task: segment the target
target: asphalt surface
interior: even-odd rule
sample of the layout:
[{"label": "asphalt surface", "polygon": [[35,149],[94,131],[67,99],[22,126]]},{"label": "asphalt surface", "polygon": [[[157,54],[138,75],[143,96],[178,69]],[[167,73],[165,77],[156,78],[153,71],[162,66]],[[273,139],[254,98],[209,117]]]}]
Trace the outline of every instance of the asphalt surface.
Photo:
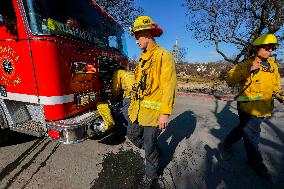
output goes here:
[{"label": "asphalt surface", "polygon": [[[245,151],[241,141],[236,143],[231,154],[225,153],[217,147],[230,130],[238,124],[238,118],[236,114],[236,102],[226,101],[203,97],[183,96],[178,98],[169,127],[159,136],[159,141],[162,151],[162,174],[159,180],[159,188],[203,189],[227,188],[231,189],[248,188],[262,189],[266,188],[279,189],[284,188],[284,106],[277,102],[273,117],[264,121],[262,128],[260,147],[263,153],[264,160],[273,175],[272,181],[265,180],[256,175],[251,168],[247,165]],[[17,133],[0,131],[0,188],[25,189],[23,188],[34,189],[40,188],[47,189],[79,189],[98,188],[102,189],[137,188],[143,176],[143,151],[136,148],[126,139],[114,135],[101,139],[96,138],[87,140],[79,144],[69,145],[58,144],[45,138],[37,138]]]}]

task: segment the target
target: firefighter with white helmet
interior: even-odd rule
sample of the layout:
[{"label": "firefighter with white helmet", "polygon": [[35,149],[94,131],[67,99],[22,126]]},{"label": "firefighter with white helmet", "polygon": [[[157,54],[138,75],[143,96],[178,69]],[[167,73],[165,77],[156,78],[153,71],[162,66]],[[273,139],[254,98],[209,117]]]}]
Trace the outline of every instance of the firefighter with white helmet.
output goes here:
[{"label": "firefighter with white helmet", "polygon": [[129,116],[132,123],[127,132],[128,138],[137,146],[145,149],[145,153],[146,165],[145,170],[146,176],[143,181],[143,185],[146,188],[150,187],[157,178],[157,172],[159,165],[159,148],[157,143],[157,139],[162,129],[166,128],[169,122],[169,116],[172,112],[175,101],[176,91],[176,84],[177,80],[176,75],[174,59],[170,52],[164,48],[161,48],[156,42],[154,38],[162,35],[163,31],[149,16],[140,16],[135,20],[131,33],[135,36],[137,45],[139,46],[142,51],[138,64],[134,71],[135,77],[135,83],[132,92],[132,97],[129,109]]},{"label": "firefighter with white helmet", "polygon": [[234,143],[241,139],[243,139],[244,144],[248,160],[248,164],[254,169],[256,173],[265,178],[271,178],[271,174],[263,161],[262,155],[259,146],[261,128],[260,127],[262,121],[271,115],[274,106],[273,104],[275,95],[281,96],[283,92],[280,83],[280,77],[277,65],[275,62],[275,58],[271,58],[272,52],[276,49],[279,44],[276,37],[272,34],[260,35],[253,43],[254,49],[254,56],[250,59],[247,60],[234,66],[229,72],[226,79],[227,83],[231,86],[238,84],[240,85],[240,93],[236,96],[237,102],[238,113],[240,121],[239,125],[231,131],[224,141],[223,146],[226,151],[228,151]]}]

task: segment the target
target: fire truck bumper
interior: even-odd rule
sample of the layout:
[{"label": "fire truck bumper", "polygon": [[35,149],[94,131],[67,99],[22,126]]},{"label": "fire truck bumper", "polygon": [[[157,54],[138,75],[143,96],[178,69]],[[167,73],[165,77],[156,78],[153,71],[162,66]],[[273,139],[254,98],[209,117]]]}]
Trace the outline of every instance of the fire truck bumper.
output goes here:
[{"label": "fire truck bumper", "polygon": [[98,111],[93,110],[84,113],[78,116],[63,120],[47,122],[48,136],[51,139],[55,140],[64,144],[73,144],[81,142],[94,135],[95,133],[93,129],[90,127],[92,127],[92,123],[96,122],[99,120],[99,116],[97,112]]}]

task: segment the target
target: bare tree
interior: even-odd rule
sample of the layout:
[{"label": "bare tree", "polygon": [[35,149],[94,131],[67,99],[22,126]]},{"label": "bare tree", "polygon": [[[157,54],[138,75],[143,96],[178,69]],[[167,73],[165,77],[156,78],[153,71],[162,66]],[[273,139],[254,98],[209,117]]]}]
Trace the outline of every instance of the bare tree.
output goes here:
[{"label": "bare tree", "polygon": [[187,54],[187,48],[181,47],[179,49],[179,59],[178,57],[179,62],[184,62]]},{"label": "bare tree", "polygon": [[179,63],[184,62],[187,54],[187,49],[183,47],[179,47],[178,45],[174,45],[172,53],[176,62]]},{"label": "bare tree", "polygon": [[[238,1],[234,0],[184,0],[184,5],[186,8],[186,13],[189,17],[189,22],[187,26],[188,30],[193,31],[194,37],[201,42],[208,41],[215,45],[216,50],[227,62],[237,63],[252,56],[252,42],[262,34],[267,33],[277,34],[279,41],[284,41],[284,0],[242,0]],[[221,50],[220,45],[221,43],[232,44],[238,48],[239,52],[236,56],[230,57]]]},{"label": "bare tree", "polygon": [[114,17],[124,28],[128,28],[133,22],[135,18],[139,16],[143,13],[143,9],[142,8],[137,6],[135,2],[135,0],[92,0],[94,1],[98,4]]},{"label": "bare tree", "polygon": [[174,58],[177,63],[179,63],[184,62],[187,54],[187,49],[183,47],[180,47],[178,43],[178,36],[177,36],[175,44],[174,43],[172,53]]}]

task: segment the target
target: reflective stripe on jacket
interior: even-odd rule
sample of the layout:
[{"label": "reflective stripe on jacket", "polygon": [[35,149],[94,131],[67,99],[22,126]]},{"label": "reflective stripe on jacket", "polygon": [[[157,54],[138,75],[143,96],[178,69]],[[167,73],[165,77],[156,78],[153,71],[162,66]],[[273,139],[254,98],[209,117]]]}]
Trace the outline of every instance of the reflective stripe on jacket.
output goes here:
[{"label": "reflective stripe on jacket", "polygon": [[261,95],[257,95],[259,96],[239,96],[237,97],[237,101],[247,102],[250,101],[256,101],[264,99],[263,98],[263,96]]},{"label": "reflective stripe on jacket", "polygon": [[174,59],[170,52],[163,48],[160,48],[156,43],[151,49],[141,54],[138,64],[134,71],[135,77],[135,87],[136,91],[132,97],[131,103],[129,109],[129,117],[132,122],[137,121],[139,125],[146,126],[158,126],[158,119],[161,114],[171,114],[173,107],[175,103],[177,80],[175,68],[175,64]]},{"label": "reflective stripe on jacket", "polygon": [[113,83],[112,94],[117,97],[130,98],[132,87],[133,86],[135,82],[135,78],[134,73],[129,71],[123,70],[119,70],[115,72],[113,76]]},{"label": "reflective stripe on jacket", "polygon": [[151,101],[144,100],[140,102],[140,106],[143,107],[156,110],[160,110],[160,103]]},{"label": "reflective stripe on jacket", "polygon": [[272,111],[274,106],[273,95],[281,91],[280,82],[280,76],[278,72],[278,68],[276,63],[275,63],[273,58],[269,58],[266,63],[271,68],[269,68],[263,64],[257,73],[251,73],[247,70],[252,63],[252,59],[246,61],[238,64],[233,67],[229,72],[226,79],[228,85],[232,86],[238,84],[240,85],[241,94],[237,97],[237,101],[241,102],[239,108],[244,112],[251,115],[259,117],[264,117],[271,116]]}]

